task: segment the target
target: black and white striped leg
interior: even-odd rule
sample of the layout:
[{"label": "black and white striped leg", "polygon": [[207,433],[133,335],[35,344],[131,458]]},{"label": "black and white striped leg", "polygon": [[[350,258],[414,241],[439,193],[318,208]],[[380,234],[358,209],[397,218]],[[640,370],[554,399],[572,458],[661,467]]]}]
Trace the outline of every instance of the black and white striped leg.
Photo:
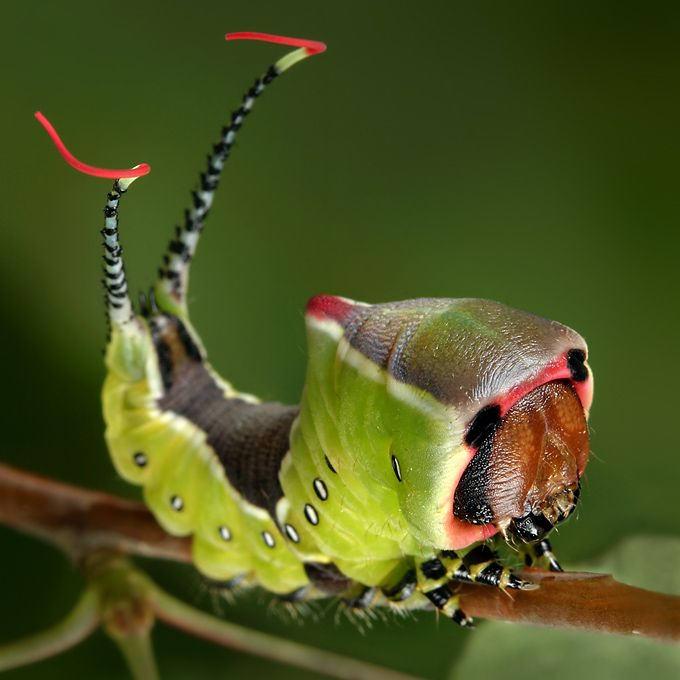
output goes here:
[{"label": "black and white striped leg", "polygon": [[551,543],[547,538],[536,543],[528,544],[523,545],[521,549],[524,554],[524,558],[526,566],[534,566],[557,572],[563,571],[552,550]]}]

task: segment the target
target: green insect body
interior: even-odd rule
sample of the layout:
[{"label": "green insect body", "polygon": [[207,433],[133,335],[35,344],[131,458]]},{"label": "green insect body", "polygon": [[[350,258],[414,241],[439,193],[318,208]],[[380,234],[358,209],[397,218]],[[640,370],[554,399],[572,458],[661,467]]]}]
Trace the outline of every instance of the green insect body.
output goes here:
[{"label": "green insect body", "polygon": [[237,390],[216,374],[190,321],[186,305],[189,267],[221,173],[238,130],[266,85],[297,61],[322,50],[316,42],[292,41],[299,49],[275,63],[250,89],[213,150],[183,227],[178,228],[158,280],[137,316],[129,298],[118,236],[118,203],[134,178],[117,179],[104,211],[105,282],[111,331],[106,354],[107,377],[102,391],[106,439],[116,470],[127,480],[143,487],[144,499],[166,532],[191,537],[195,567],[214,581],[256,585],[294,600],[337,596],[351,606],[434,607],[464,626],[471,621],[459,608],[455,584],[466,580],[503,588],[533,587],[500,564],[492,547],[495,540],[507,540],[519,547],[529,561],[559,569],[546,537],[554,525],[568,517],[575,507],[588,454],[587,416],[592,398],[592,377],[586,363],[587,349],[584,340],[568,327],[483,299],[424,299],[370,306],[334,296],[313,297],[307,308],[308,368],[300,407],[263,402]]}]

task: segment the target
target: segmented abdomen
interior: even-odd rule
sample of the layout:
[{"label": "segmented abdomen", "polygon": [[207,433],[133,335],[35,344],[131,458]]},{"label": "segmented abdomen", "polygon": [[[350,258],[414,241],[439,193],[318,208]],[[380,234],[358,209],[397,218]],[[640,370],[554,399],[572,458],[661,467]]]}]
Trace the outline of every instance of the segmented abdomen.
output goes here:
[{"label": "segmented abdomen", "polygon": [[163,527],[172,535],[193,535],[193,559],[199,570],[219,582],[240,577],[278,593],[288,593],[308,583],[303,567],[290,550],[269,513],[282,494],[278,478],[279,463],[288,450],[288,435],[298,409],[277,404],[260,404],[250,396],[238,394],[212,372],[184,324],[176,317],[160,316],[150,322],[143,373],[137,376],[117,369],[114,337],[108,357],[110,371],[104,387],[104,411],[107,424],[106,438],[115,464],[122,477],[144,487],[145,500]]}]

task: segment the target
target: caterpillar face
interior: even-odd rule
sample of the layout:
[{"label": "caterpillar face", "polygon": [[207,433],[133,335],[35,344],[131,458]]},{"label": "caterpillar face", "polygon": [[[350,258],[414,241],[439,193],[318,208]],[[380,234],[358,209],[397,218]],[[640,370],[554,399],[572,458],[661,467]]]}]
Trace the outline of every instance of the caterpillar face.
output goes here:
[{"label": "caterpillar face", "polygon": [[575,507],[580,491],[579,479],[586,465],[589,444],[587,423],[583,406],[569,379],[548,382],[534,389],[521,399],[502,418],[498,409],[491,409],[498,419],[491,420],[490,411],[483,411],[484,427],[474,442],[479,442],[472,460],[465,470],[455,491],[453,512],[455,517],[474,524],[492,523],[521,540],[528,542],[542,539],[559,522],[567,518]]},{"label": "caterpillar face", "polygon": [[[524,542],[537,541],[572,513],[579,496],[579,481],[587,462],[589,447],[587,417],[592,399],[592,377],[586,363],[587,347],[580,335],[563,325],[484,299],[425,299],[366,306],[338,298],[321,296],[310,303],[309,314],[315,318],[334,322],[342,327],[343,356],[350,359],[357,352],[382,369],[388,390],[397,399],[430,405],[430,419],[443,423],[443,435],[435,448],[432,434],[423,432],[423,447],[419,449],[417,433],[400,445],[404,433],[397,431],[404,419],[396,419],[394,454],[402,479],[428,479],[415,490],[398,483],[397,488],[402,497],[401,508],[410,524],[438,548],[461,548],[499,532]],[[426,475],[419,466],[431,468]]]}]

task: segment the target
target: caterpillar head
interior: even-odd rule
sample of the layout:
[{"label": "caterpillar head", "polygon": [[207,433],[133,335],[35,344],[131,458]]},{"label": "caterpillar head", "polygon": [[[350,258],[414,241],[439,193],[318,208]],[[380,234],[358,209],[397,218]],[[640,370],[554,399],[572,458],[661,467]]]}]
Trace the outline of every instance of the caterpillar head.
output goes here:
[{"label": "caterpillar head", "polygon": [[381,431],[388,431],[399,467],[398,492],[401,511],[420,539],[441,548],[461,548],[500,532],[509,540],[525,542],[538,541],[573,512],[580,493],[580,481],[590,452],[587,418],[592,398],[593,379],[586,362],[587,347],[582,337],[564,325],[484,299],[423,299],[377,305],[363,305],[325,296],[312,301],[309,308],[312,315],[341,324],[343,331],[344,355],[358,367],[363,363],[351,358],[355,352],[379,367],[393,403],[406,402],[428,414],[420,420],[407,419],[404,408],[394,406],[399,415],[380,424]]},{"label": "caterpillar head", "polygon": [[[494,524],[505,534],[524,542],[540,540],[574,511],[580,492],[580,478],[586,465],[589,449],[589,441],[585,410],[573,383],[574,377],[547,381],[534,388],[512,405],[501,415],[501,405],[485,406],[474,419],[466,436],[466,442],[475,452],[462,475],[454,493],[453,515],[459,520],[473,524]],[[572,349],[564,360],[576,366],[572,371],[580,378],[585,372],[583,360],[586,354],[580,349]]]}]

